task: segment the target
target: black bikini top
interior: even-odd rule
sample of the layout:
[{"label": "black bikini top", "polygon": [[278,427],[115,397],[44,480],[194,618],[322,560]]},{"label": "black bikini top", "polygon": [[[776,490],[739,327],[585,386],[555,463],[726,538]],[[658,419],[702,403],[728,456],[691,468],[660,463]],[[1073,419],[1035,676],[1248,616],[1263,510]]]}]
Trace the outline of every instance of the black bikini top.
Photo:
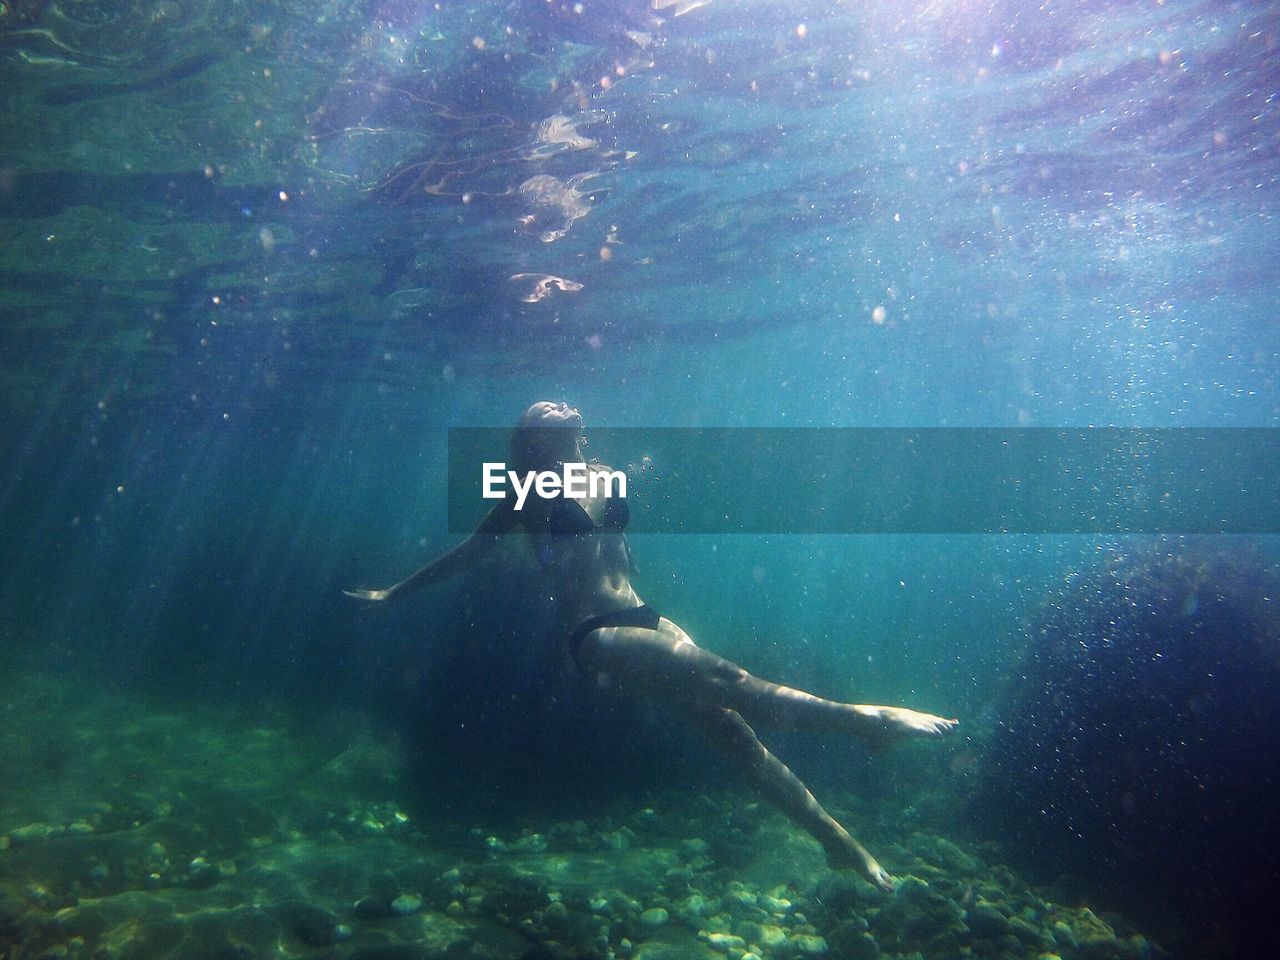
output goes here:
[{"label": "black bikini top", "polygon": [[564,497],[544,498],[534,496],[530,498],[522,511],[529,533],[555,536],[588,534],[600,529],[622,531],[629,523],[629,508],[624,497],[611,497],[606,499],[602,521],[597,524],[581,501]]}]

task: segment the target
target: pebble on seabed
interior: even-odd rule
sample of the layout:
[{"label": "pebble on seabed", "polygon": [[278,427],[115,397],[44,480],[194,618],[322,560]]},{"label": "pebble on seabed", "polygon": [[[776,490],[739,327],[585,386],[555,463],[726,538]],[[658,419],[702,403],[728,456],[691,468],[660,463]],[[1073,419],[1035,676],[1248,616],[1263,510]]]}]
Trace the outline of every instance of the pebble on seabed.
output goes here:
[{"label": "pebble on seabed", "polygon": [[645,910],[640,917],[640,921],[642,925],[648,928],[653,929],[666,925],[669,919],[669,915],[666,909],[658,907]]},{"label": "pebble on seabed", "polygon": [[401,894],[392,900],[390,906],[391,912],[398,915],[407,915],[415,913],[421,909],[423,905],[423,899],[419,896],[411,894]]},{"label": "pebble on seabed", "polygon": [[687,919],[694,918],[700,918],[708,913],[708,905],[705,897],[700,894],[692,894],[680,904],[681,916]]},{"label": "pebble on seabed", "polygon": [[30,843],[39,842],[59,836],[65,831],[65,827],[36,822],[14,829],[8,834],[9,838],[15,846]]},{"label": "pebble on seabed", "polygon": [[709,932],[703,929],[699,934],[700,939],[705,939],[708,944],[716,949],[727,952],[733,951],[738,952],[745,951],[746,941],[740,936],[718,932]]},{"label": "pebble on seabed", "polygon": [[543,911],[544,918],[550,921],[562,921],[568,918],[568,907],[562,902],[558,900],[549,904]]}]

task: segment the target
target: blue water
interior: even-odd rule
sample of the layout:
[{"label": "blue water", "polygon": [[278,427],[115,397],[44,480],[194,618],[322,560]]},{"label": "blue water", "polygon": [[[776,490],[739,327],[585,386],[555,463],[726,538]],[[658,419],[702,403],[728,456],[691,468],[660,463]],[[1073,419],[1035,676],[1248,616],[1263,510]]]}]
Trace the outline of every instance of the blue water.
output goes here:
[{"label": "blue water", "polygon": [[[457,607],[477,587],[451,585],[394,613],[371,615],[340,594],[343,587],[393,581],[457,540],[446,531],[446,428],[509,425],[534,399],[570,400],[591,426],[1279,426],[1280,18],[1271,3],[712,2],[673,19],[642,2],[280,3],[191,3],[0,6],[0,318],[0,385],[0,664],[196,702],[346,703],[378,713],[406,659],[430,665],[437,638],[464,636],[475,621]],[[773,676],[865,702],[903,702],[961,717],[978,744],[1031,636],[1026,625],[1072,575],[1141,540],[1087,536],[704,536],[636,537],[639,591],[707,646]],[[550,274],[582,286],[527,303],[534,282],[520,274]],[[515,678],[539,662],[535,651],[512,661]],[[1275,564],[1274,541],[1260,539],[1260,564]]]}]

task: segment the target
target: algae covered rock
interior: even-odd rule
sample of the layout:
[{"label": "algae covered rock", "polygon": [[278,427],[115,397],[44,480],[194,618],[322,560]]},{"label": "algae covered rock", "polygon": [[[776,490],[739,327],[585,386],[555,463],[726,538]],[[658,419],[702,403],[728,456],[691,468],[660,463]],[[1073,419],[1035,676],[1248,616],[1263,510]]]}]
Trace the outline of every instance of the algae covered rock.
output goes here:
[{"label": "algae covered rock", "polygon": [[908,953],[920,951],[937,960],[961,956],[962,950],[969,937],[969,931],[963,921],[964,911],[959,905],[931,888],[927,883],[912,876],[899,882],[895,897],[880,909],[871,925],[871,931],[881,948],[888,951]]},{"label": "algae covered rock", "polygon": [[640,922],[642,927],[649,929],[654,929],[665,926],[669,920],[669,914],[666,909],[659,907],[655,907],[643,911],[640,916]]},{"label": "algae covered rock", "polygon": [[1150,944],[1140,935],[1120,936],[1112,925],[1086,907],[1068,911],[1054,923],[1054,935],[1059,944],[1067,948],[1068,956],[1082,960],[1146,960],[1151,954]]},{"label": "algae covered rock", "polygon": [[865,882],[856,877],[849,871],[829,872],[820,880],[816,892],[817,899],[833,914],[841,914],[854,910],[863,899],[863,891],[870,889]]},{"label": "algae covered rock", "polygon": [[11,842],[15,846],[19,845],[39,843],[63,835],[66,827],[36,822],[12,830],[8,835]]},{"label": "algae covered rock", "polygon": [[1280,613],[1280,577],[1273,562],[1241,545],[1174,540],[1118,549],[1091,568],[1072,573],[1043,605],[1028,627],[1028,650],[1002,697],[979,771],[974,817],[1008,848],[1008,854],[1048,880],[1065,873],[1077,876],[1091,889],[1112,888],[1109,907],[1140,917],[1172,919],[1189,931],[1188,943],[1167,945],[1192,956],[1213,949],[1244,956],[1262,949],[1272,935],[1260,921],[1274,901],[1274,871],[1258,867],[1280,861],[1280,834],[1275,824],[1276,771],[1280,765]]},{"label": "algae covered rock", "polygon": [[793,937],[788,938],[782,946],[784,953],[791,956],[808,957],[825,956],[829,950],[829,945],[824,937],[808,934],[800,934]]},{"label": "algae covered rock", "polygon": [[977,872],[981,866],[977,859],[972,856],[956,844],[943,837],[930,837],[929,853],[939,866],[949,873],[959,875],[971,875]]},{"label": "algae covered rock", "polygon": [[853,923],[847,923],[839,925],[827,935],[833,955],[844,960],[879,960],[881,955],[879,946],[873,936],[865,930],[865,924]]},{"label": "algae covered rock", "polygon": [[351,928],[340,922],[338,917],[326,910],[296,901],[289,901],[279,905],[270,912],[294,937],[307,946],[314,947],[332,946],[351,937]]},{"label": "algae covered rock", "polygon": [[975,938],[996,940],[1012,933],[1013,929],[1009,919],[993,904],[980,902],[969,909],[965,917],[966,924]]},{"label": "algae covered rock", "polygon": [[400,894],[391,901],[390,906],[391,912],[396,915],[407,915],[415,913],[421,909],[423,905],[423,898],[415,894]]}]

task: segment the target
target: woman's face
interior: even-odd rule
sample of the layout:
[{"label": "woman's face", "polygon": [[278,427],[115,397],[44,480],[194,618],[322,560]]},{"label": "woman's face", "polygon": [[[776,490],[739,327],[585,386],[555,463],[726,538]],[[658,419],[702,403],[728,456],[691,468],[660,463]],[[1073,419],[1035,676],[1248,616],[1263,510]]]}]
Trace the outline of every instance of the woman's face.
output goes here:
[{"label": "woman's face", "polygon": [[543,401],[534,404],[523,414],[517,426],[517,435],[523,434],[526,448],[536,460],[548,462],[559,460],[582,459],[578,446],[583,422],[577,410],[562,402]]},{"label": "woman's face", "polygon": [[583,421],[577,409],[564,402],[541,401],[532,405],[523,415],[518,426],[543,428],[569,426],[581,429]]}]

